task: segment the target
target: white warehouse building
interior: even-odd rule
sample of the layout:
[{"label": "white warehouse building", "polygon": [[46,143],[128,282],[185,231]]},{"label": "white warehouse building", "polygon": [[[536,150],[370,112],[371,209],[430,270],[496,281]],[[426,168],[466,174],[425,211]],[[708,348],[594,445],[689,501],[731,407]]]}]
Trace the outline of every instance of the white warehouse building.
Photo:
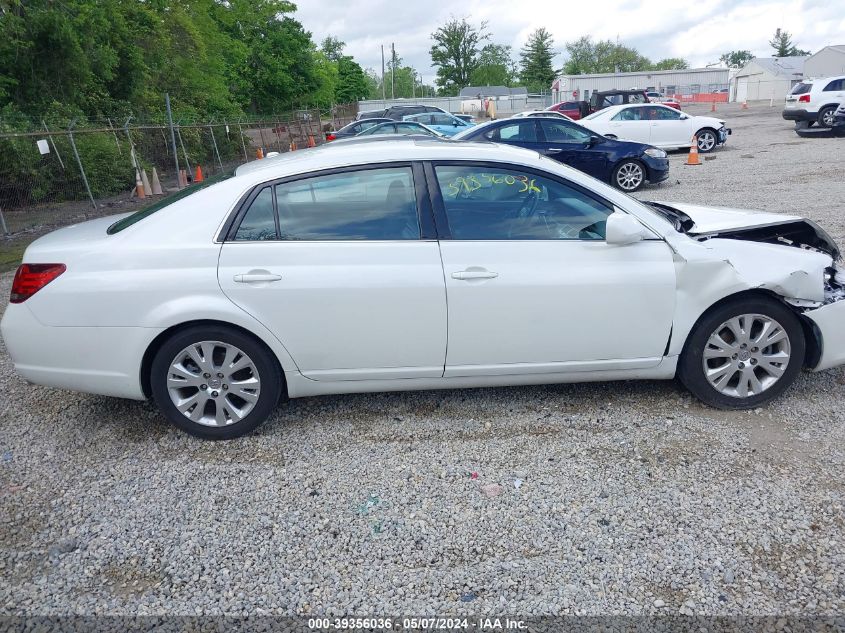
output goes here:
[{"label": "white warehouse building", "polygon": [[730,73],[729,68],[700,68],[696,69],[576,75],[560,75],[551,86],[555,101],[582,100],[589,100],[591,94],[596,91],[626,89],[641,89],[659,92],[666,96],[671,96],[683,101],[697,101],[726,100]]}]

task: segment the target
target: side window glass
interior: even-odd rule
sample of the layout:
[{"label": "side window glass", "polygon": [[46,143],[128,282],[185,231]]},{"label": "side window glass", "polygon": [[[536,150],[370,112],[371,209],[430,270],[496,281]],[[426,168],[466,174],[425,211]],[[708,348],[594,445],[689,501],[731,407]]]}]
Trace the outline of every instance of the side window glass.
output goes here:
[{"label": "side window glass", "polygon": [[537,142],[535,124],[533,121],[521,121],[506,125],[496,129],[488,137],[494,140],[530,142]]},{"label": "side window glass", "polygon": [[275,186],[281,240],[411,240],[420,238],[413,174],[409,167],[354,171],[308,178]]},{"label": "side window glass", "polygon": [[645,96],[641,94],[634,94],[629,96],[629,102],[632,103],[646,103],[647,101]]},{"label": "side window glass", "polygon": [[680,120],[680,112],[671,108],[665,107],[661,107],[659,108],[654,108],[658,111],[659,119],[664,120]]},{"label": "side window glass", "polygon": [[541,124],[547,141],[551,142],[574,143],[582,143],[589,140],[590,135],[576,127],[564,123],[560,123],[543,120]]},{"label": "side window glass", "polygon": [[843,80],[833,80],[826,85],[823,91],[838,91],[843,89]]},{"label": "side window glass", "polygon": [[640,120],[641,108],[625,108],[615,115],[612,120],[619,121],[636,121]]},{"label": "side window glass", "polygon": [[273,208],[272,187],[265,187],[254,199],[241,222],[234,239],[238,241],[249,241],[276,240],[278,236],[276,231],[275,216]]},{"label": "side window glass", "polygon": [[452,236],[456,240],[604,240],[606,220],[612,211],[611,207],[563,183],[514,168],[487,168],[471,166],[437,166],[435,170]]}]

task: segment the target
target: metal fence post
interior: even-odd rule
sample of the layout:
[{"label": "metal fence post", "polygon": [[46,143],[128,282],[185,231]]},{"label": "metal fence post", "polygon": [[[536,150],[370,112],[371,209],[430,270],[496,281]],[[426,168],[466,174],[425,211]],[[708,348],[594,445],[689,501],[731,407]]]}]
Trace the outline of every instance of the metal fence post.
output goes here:
[{"label": "metal fence post", "polygon": [[183,153],[183,155],[188,172],[190,172],[192,169],[183,141],[181,134],[181,128],[177,126],[176,131],[179,138],[179,142]]},{"label": "metal fence post", "polygon": [[208,126],[213,143],[214,149],[217,156],[219,167],[220,165],[221,173],[223,170],[223,166],[216,141],[213,131],[213,127],[210,123]]},{"label": "metal fence post", "polygon": [[171,141],[175,166],[175,174],[177,186],[177,189],[182,189],[179,176],[179,165],[178,156],[176,148],[175,134],[170,102],[169,93],[165,93],[166,109],[171,135]]},{"label": "metal fence post", "polygon": [[111,130],[113,134],[117,148],[118,149],[120,154],[122,155],[122,149],[120,146],[117,135],[114,129],[111,121],[110,118],[107,118],[108,123]]},{"label": "metal fence post", "polygon": [[45,122],[42,118],[42,124],[44,128],[48,135],[48,137],[53,146],[55,152],[59,162],[63,170],[66,168],[63,162],[56,146],[53,138]]},{"label": "metal fence post", "polygon": [[9,235],[9,232],[2,209],[1,207],[0,210],[0,227],[5,235]]},{"label": "metal fence post", "polygon": [[244,156],[245,162],[248,162],[249,160],[247,155],[247,151],[245,145],[244,137],[241,126],[240,122],[238,122],[239,133],[242,145]]},{"label": "metal fence post", "polygon": [[77,162],[80,170],[80,172],[93,208],[96,210],[97,206],[88,182],[74,139],[72,129],[78,119],[74,119],[71,123],[68,129],[68,136]]}]

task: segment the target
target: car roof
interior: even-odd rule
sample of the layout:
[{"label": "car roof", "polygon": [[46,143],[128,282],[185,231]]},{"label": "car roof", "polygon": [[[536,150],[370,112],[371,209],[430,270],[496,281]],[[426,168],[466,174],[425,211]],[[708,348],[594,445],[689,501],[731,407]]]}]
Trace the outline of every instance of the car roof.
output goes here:
[{"label": "car roof", "polygon": [[379,136],[364,138],[354,138],[347,141],[336,141],[314,148],[285,153],[269,158],[253,161],[239,167],[233,180],[242,180],[250,186],[255,183],[312,171],[355,165],[365,165],[390,162],[420,160],[488,160],[517,163],[527,165],[537,165],[541,159],[537,152],[509,145],[413,136],[396,135],[392,137]]}]

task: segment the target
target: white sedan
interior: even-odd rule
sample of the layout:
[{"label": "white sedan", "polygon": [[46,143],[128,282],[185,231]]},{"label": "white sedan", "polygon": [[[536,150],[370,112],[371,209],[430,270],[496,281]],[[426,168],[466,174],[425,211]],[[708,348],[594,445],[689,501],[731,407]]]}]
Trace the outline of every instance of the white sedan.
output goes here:
[{"label": "white sedan", "polygon": [[281,155],[242,166],[234,177],[206,183],[136,213],[89,221],[48,234],[30,245],[17,272],[0,329],[18,373],[32,383],[124,398],[153,399],[166,417],[185,431],[206,438],[232,438],[254,429],[269,416],[280,399],[326,394],[678,377],[695,395],[712,406],[735,409],[757,407],[785,391],[804,366],[816,372],[845,362],[845,278],[836,244],[820,227],[799,217],[725,210],[682,204],[644,204],[582,173],[531,151],[509,146],[411,138],[384,140],[374,139]]},{"label": "white sedan", "polygon": [[697,138],[699,152],[706,153],[725,143],[731,130],[725,127],[725,121],[713,117],[693,116],[668,106],[654,103],[628,104],[608,107],[591,114],[580,121],[582,125],[606,137],[645,143],[664,149],[690,148],[693,137]]}]

